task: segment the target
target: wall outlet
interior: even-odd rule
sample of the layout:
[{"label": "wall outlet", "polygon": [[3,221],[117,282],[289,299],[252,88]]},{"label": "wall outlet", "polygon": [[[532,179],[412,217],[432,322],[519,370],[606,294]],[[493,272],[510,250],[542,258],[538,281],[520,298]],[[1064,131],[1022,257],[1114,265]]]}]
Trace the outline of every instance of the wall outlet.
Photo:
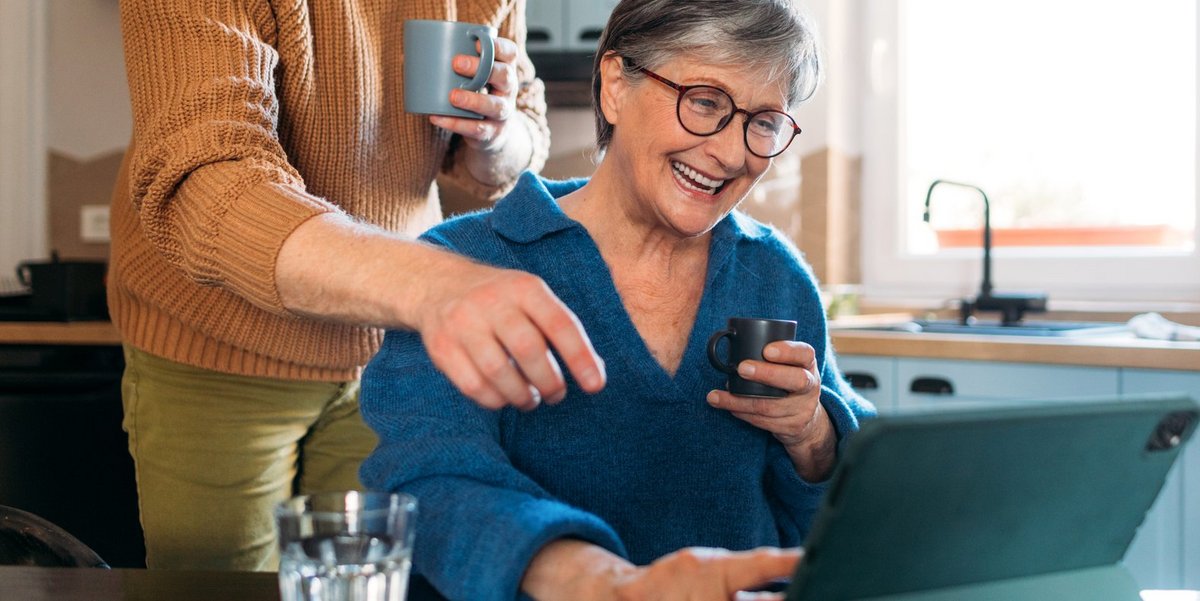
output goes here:
[{"label": "wall outlet", "polygon": [[81,207],[80,218],[80,239],[86,243],[105,243],[110,241],[109,223],[110,219],[110,207],[106,205],[85,205]]}]

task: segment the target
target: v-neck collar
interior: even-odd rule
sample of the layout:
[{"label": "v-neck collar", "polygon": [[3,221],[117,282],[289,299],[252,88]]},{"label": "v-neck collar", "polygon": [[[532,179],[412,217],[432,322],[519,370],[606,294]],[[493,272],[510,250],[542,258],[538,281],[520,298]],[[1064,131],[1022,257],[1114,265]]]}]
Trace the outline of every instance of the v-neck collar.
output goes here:
[{"label": "v-neck collar", "polygon": [[[690,396],[689,384],[698,380],[698,366],[708,364],[704,355],[708,332],[701,332],[699,326],[713,320],[712,313],[720,310],[712,292],[739,240],[759,238],[769,235],[768,229],[736,211],[731,211],[712,228],[703,293],[690,329],[683,354],[674,375],[669,374],[654,356],[632,320],[617,290],[610,270],[593,239],[583,225],[567,216],[555,200],[582,187],[587,180],[549,181],[527,172],[522,175],[513,193],[497,204],[489,219],[491,227],[501,236],[519,245],[513,250],[578,313],[586,308],[599,313],[594,315],[578,314],[598,350],[602,348],[611,374],[619,365],[622,374],[639,374],[650,389],[673,393],[662,395],[664,399]],[[557,233],[567,237],[554,245],[568,245],[572,248],[565,253],[557,248],[541,248],[541,242],[557,237]],[[573,262],[568,269],[549,268],[567,257]],[[591,284],[580,286],[579,277],[591,277]],[[615,334],[607,339],[599,338],[607,332]]]}]

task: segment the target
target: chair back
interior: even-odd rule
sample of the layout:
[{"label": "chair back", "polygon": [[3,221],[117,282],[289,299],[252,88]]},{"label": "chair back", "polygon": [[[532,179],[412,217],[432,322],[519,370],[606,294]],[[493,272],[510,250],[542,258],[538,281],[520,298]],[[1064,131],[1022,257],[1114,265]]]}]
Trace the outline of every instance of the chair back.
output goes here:
[{"label": "chair back", "polygon": [[109,565],[94,551],[69,533],[52,523],[34,514],[11,507],[0,505],[0,565],[52,567],[88,567],[109,569]]}]

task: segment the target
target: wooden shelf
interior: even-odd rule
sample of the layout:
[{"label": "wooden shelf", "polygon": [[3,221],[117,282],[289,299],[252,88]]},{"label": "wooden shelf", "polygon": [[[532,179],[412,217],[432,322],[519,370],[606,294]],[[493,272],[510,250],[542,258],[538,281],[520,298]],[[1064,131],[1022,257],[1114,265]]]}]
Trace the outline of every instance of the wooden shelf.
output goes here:
[{"label": "wooden shelf", "polygon": [[116,329],[110,321],[80,321],[78,322],[0,322],[0,344],[54,344],[77,345],[118,345],[122,342]]}]

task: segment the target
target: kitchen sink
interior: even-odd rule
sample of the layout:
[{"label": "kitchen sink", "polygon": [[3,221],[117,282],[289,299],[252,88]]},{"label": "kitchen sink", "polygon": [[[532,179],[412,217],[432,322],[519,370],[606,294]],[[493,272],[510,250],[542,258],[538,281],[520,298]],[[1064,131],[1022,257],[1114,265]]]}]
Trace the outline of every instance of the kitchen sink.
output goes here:
[{"label": "kitchen sink", "polygon": [[1025,321],[1014,324],[1005,325],[997,321],[977,321],[967,324],[963,324],[955,320],[917,320],[895,324],[845,328],[853,330],[896,331],[916,333],[993,335],[1056,337],[1070,337],[1104,335],[1109,335],[1129,331],[1125,323],[1107,322],[1049,321]]}]

